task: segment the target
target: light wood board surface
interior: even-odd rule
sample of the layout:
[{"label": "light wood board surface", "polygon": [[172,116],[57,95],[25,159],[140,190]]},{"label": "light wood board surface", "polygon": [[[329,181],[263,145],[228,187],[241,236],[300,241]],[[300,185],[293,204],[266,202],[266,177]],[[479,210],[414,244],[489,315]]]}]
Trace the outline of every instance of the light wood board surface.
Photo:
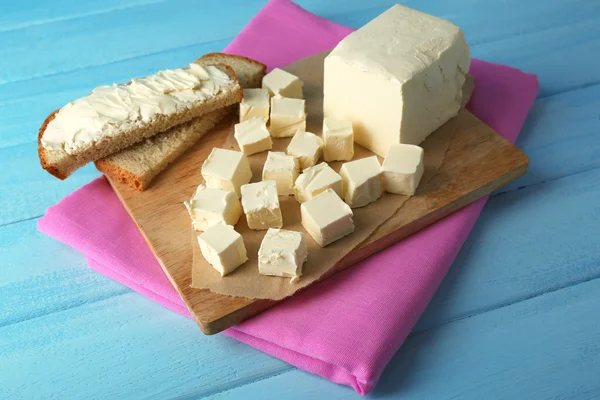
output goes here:
[{"label": "light wood board surface", "polygon": [[[398,196],[398,209],[392,217],[381,225],[360,245],[344,257],[327,273],[325,277],[344,269],[482,197],[525,173],[528,165],[528,158],[519,150],[466,110],[462,109],[458,115],[433,134],[422,144],[426,157],[426,174],[416,195],[407,200],[402,196]],[[148,190],[140,192],[113,180],[109,180],[114,189],[145,238],[156,257],[204,333],[214,334],[234,325],[274,305],[275,301],[250,299],[227,296],[208,291],[191,288],[192,245],[189,240],[190,222],[182,202],[190,198],[198,184],[202,182],[199,169],[213,147],[222,147],[230,134],[236,119],[233,115],[207,135],[193,148],[158,177]],[[322,120],[322,69],[324,53],[298,61],[285,69],[303,79],[308,118],[307,129],[316,132]],[[427,156],[443,157],[442,165],[436,165],[436,171],[428,171]]]}]

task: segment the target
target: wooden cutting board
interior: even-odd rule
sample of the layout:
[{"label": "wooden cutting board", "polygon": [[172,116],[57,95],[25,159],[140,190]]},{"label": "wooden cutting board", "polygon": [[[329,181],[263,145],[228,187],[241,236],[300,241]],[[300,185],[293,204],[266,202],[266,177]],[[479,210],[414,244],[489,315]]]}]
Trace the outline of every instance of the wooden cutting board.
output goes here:
[{"label": "wooden cutting board", "polygon": [[[425,187],[403,204],[396,213],[373,233],[368,240],[345,256],[330,272],[334,273],[344,269],[488,194],[524,174],[527,170],[529,160],[526,155],[469,112],[463,109],[457,116],[431,135],[423,144],[425,154],[445,152],[444,161]],[[110,183],[141,232],[168,277],[204,333],[213,335],[274,305],[276,301],[236,298],[190,287],[191,279],[192,249],[190,241],[190,220],[182,202],[189,199],[201,181],[200,168],[213,147],[222,147],[236,120],[232,117],[222,123],[205,137],[192,149],[156,178],[148,190],[139,192],[121,183],[109,179]],[[299,61],[285,68],[304,80],[309,120],[307,130],[320,134],[322,99],[323,53]],[[439,140],[442,136],[451,137],[449,141]],[[443,141],[445,148],[438,148]]]}]

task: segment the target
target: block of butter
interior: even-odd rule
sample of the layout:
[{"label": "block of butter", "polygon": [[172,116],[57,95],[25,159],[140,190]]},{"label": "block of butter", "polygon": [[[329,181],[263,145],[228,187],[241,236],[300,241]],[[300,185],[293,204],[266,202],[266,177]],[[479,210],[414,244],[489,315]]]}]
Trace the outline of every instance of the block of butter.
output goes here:
[{"label": "block of butter", "polygon": [[301,99],[303,98],[303,83],[299,78],[292,74],[279,68],[276,68],[263,77],[262,85],[263,89],[268,89],[270,96],[278,96]]},{"label": "block of butter", "polygon": [[296,278],[302,276],[302,267],[308,256],[307,246],[302,233],[290,230],[270,228],[265,235],[261,243],[258,253],[258,268],[260,274],[265,275]]},{"label": "block of butter", "polygon": [[294,157],[281,152],[269,152],[263,168],[262,175],[262,180],[273,180],[276,184],[278,195],[290,195],[294,194],[294,185],[299,173],[299,167],[298,160]]},{"label": "block of butter", "polygon": [[248,260],[247,253],[242,236],[232,227],[220,222],[209,228],[204,232],[198,236],[198,241],[202,255],[206,260],[214,268],[223,276],[227,275],[233,271]]},{"label": "block of butter", "polygon": [[354,231],[353,213],[349,206],[341,200],[339,196],[331,189],[327,189],[312,199],[301,204],[301,223],[306,230],[322,248]]},{"label": "block of butter", "polygon": [[267,89],[259,89],[252,88],[248,89],[243,89],[243,98],[239,107],[239,111],[240,123],[254,117],[262,117],[266,123],[269,119],[270,101],[269,93]]},{"label": "block of butter", "polygon": [[382,165],[382,173],[385,190],[390,193],[413,196],[419,184],[424,172],[424,152],[422,148],[415,145],[397,144],[390,147],[388,154]]},{"label": "block of butter", "polygon": [[320,193],[330,188],[334,190],[339,197],[343,197],[343,187],[341,175],[337,174],[327,163],[323,162],[312,167],[305,169],[303,173],[297,178],[294,186],[295,194],[295,199],[300,203],[302,203],[313,198]]},{"label": "block of butter", "polygon": [[286,98],[276,96],[271,98],[270,132],[273,137],[288,137],[292,136],[298,131],[305,131],[306,125],[305,100],[301,99]]},{"label": "block of butter", "polygon": [[244,185],[241,188],[242,199],[241,200],[243,209],[246,216],[248,226],[250,229],[261,230],[272,228],[281,228],[283,224],[282,216],[275,182],[270,180],[263,181]]},{"label": "block of butter", "polygon": [[352,123],[349,121],[340,120],[332,117],[326,117],[323,122],[324,160],[328,162],[333,161],[351,161],[354,155],[354,137]]},{"label": "block of butter", "polygon": [[218,188],[210,188],[201,184],[198,187],[191,200],[184,203],[192,220],[192,225],[195,231],[205,231],[211,226],[219,222],[223,222],[229,225],[235,225],[238,221],[241,215],[242,210],[239,200],[234,192],[225,190]]},{"label": "block of butter", "polygon": [[353,208],[363,207],[370,203],[375,201],[381,196],[383,189],[381,174],[381,167],[376,156],[373,156],[362,159],[344,163],[339,171],[343,181],[344,199],[349,206]]},{"label": "block of butter", "polygon": [[234,135],[239,147],[245,155],[250,155],[255,154],[272,148],[272,142],[270,134],[266,126],[265,120],[261,116],[256,116],[234,125]]},{"label": "block of butter", "polygon": [[462,88],[470,63],[470,52],[462,30],[452,23],[401,5],[395,5],[361,28],[345,37],[324,60],[324,116],[352,121],[355,141],[381,156],[385,156],[390,146],[395,143],[419,144],[431,133],[457,114],[462,100]]},{"label": "block of butter", "polygon": [[220,188],[225,190],[234,191],[239,198],[241,185],[248,183],[252,179],[252,174],[249,162],[246,156],[241,152],[217,148],[213,148],[210,154],[203,164],[201,169],[201,173],[206,182],[206,186]]},{"label": "block of butter", "polygon": [[322,139],[313,133],[302,131],[297,131],[290,142],[286,150],[288,155],[292,155],[298,159],[300,169],[302,170],[314,166],[320,158],[322,151],[323,143]]}]

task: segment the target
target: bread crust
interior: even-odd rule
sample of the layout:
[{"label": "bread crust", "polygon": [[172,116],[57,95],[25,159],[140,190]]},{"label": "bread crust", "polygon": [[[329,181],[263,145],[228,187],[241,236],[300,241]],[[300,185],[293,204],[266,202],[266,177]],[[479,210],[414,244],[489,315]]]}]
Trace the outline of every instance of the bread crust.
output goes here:
[{"label": "bread crust", "polygon": [[215,52],[211,52],[213,53],[208,53],[197,59],[194,62],[207,58],[218,56],[228,57],[241,60],[253,64],[261,69],[261,74],[264,76],[266,73],[267,66],[259,61],[246,57],[238,55],[225,53]]},{"label": "bread crust", "polygon": [[127,170],[111,163],[103,159],[101,159],[94,162],[95,166],[99,171],[108,176],[132,187],[139,191],[143,191],[147,188],[144,184],[144,180]]},{"label": "bread crust", "polygon": [[[74,164],[73,168],[61,168],[61,165],[53,164],[48,158],[48,150],[42,146],[42,137],[48,125],[55,117],[59,110],[55,110],[45,119],[39,130],[38,137],[38,155],[41,167],[52,175],[62,180],[66,179],[74,170],[86,164],[108,156],[110,153],[92,157],[90,153],[97,151],[93,146],[79,154],[69,156],[70,160]],[[243,91],[239,82],[235,75],[234,71],[229,65],[217,63],[213,65],[225,70],[234,83],[238,89],[231,93],[233,104],[241,102],[243,95]],[[149,124],[148,127],[159,124],[167,118],[173,118],[180,115],[185,115],[185,113],[194,114],[199,114],[197,110],[190,109],[169,116],[159,115],[156,119],[153,124]],[[119,148],[123,149],[135,143],[130,140],[126,141],[122,140],[124,143]],[[143,140],[162,132],[158,131],[150,135],[146,136],[141,136],[137,141]],[[215,107],[202,112],[202,114],[218,109],[220,107]],[[191,120],[197,116],[195,115],[181,123],[183,123]],[[175,124],[170,127],[177,125]]]}]

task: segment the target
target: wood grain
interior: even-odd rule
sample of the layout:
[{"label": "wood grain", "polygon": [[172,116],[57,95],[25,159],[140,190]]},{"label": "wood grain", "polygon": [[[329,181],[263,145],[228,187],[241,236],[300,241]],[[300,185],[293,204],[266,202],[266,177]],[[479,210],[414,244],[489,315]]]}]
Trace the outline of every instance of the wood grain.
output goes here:
[{"label": "wood grain", "polygon": [[[417,195],[406,201],[402,196],[398,196],[399,208],[392,218],[383,224],[362,244],[339,261],[325,277],[342,270],[482,197],[527,172],[528,157],[470,113],[464,109],[423,144],[426,156],[433,152],[445,151],[444,161],[433,177],[419,188]],[[272,306],[277,302],[232,297],[190,287],[191,279],[192,248],[189,239],[189,218],[182,203],[190,197],[201,180],[200,167],[213,147],[220,147],[231,133],[235,120],[231,117],[206,136],[200,144],[187,153],[156,179],[150,189],[140,193],[110,179],[110,183],[137,225],[165,272],[205,334],[215,334]],[[324,55],[320,54],[299,61],[286,68],[304,80],[308,114],[313,124],[320,119],[320,98],[310,101],[313,95],[322,92],[322,62]]]}]

